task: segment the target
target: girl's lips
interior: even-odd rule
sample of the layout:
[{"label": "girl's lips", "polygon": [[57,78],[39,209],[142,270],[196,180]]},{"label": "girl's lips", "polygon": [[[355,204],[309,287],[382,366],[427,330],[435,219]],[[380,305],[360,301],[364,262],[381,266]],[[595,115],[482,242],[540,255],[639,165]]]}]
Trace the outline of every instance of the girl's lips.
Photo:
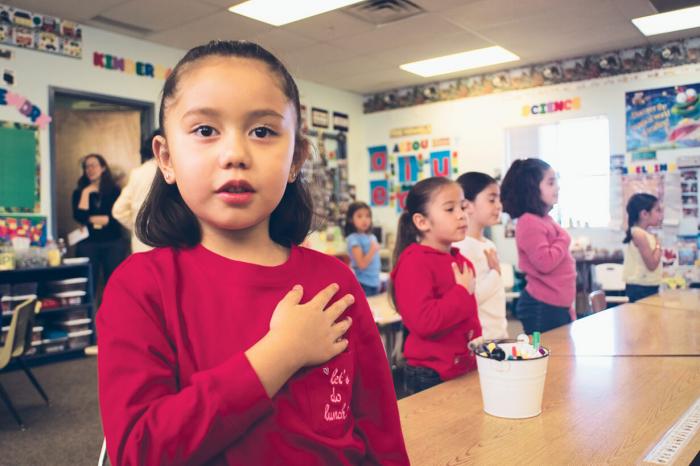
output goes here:
[{"label": "girl's lips", "polygon": [[232,205],[239,206],[247,204],[251,201],[253,196],[253,192],[248,191],[244,192],[235,192],[221,191],[216,194],[218,198],[227,204]]}]

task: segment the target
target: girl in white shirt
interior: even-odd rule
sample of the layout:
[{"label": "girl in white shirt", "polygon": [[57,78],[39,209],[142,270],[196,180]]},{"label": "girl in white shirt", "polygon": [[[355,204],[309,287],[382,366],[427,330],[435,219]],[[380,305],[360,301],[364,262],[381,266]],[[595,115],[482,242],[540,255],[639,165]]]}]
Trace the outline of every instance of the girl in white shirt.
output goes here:
[{"label": "girl in white shirt", "polygon": [[500,189],[497,181],[487,174],[476,172],[469,172],[460,176],[457,181],[464,191],[468,223],[467,228],[467,234],[464,240],[454,245],[459,248],[461,253],[473,263],[476,271],[476,294],[478,305],[478,312],[482,327],[483,337],[487,339],[499,339],[508,337],[507,329],[505,288],[501,275],[499,260],[494,243],[483,236],[483,228],[499,223],[502,207],[500,200]]},{"label": "girl in white shirt", "polygon": [[663,215],[659,201],[654,195],[643,193],[637,193],[630,197],[626,207],[628,218],[628,227],[624,241],[626,245],[623,268],[623,278],[626,284],[626,293],[631,303],[658,292],[662,276],[661,267],[661,246],[658,238],[647,230],[652,227],[658,227],[661,223]]}]

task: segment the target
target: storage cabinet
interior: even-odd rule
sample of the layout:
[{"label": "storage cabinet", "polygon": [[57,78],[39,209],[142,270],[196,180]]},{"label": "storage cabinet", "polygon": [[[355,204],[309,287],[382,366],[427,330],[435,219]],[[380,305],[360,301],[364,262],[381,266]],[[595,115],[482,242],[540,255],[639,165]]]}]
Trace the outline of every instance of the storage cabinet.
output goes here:
[{"label": "storage cabinet", "polygon": [[25,360],[37,362],[74,354],[82,354],[85,347],[95,343],[94,311],[94,287],[90,263],[52,267],[21,269],[0,271],[0,298],[2,305],[2,334],[0,340],[4,341],[11,320],[12,310],[17,304],[36,295],[42,304],[41,312],[36,315],[34,326],[34,336],[31,350]]}]

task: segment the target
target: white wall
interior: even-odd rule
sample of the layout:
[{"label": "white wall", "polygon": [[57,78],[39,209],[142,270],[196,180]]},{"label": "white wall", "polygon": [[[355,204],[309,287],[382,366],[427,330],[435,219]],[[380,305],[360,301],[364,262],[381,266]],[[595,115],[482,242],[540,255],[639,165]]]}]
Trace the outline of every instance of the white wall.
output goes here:
[{"label": "white wall", "polygon": [[[453,147],[459,153],[459,173],[475,170],[491,174],[504,169],[506,128],[550,123],[564,119],[603,115],[608,117],[610,124],[610,139],[611,154],[626,153],[625,128],[625,92],[700,82],[700,64],[669,69],[531,89],[437,103],[369,114],[365,116],[365,144],[369,146],[392,143],[408,139],[423,139],[424,135],[411,138],[389,139],[389,131],[394,128],[432,124],[432,133],[429,137],[449,137],[458,141]],[[581,97],[581,109],[541,115],[522,116],[522,106],[574,98]],[[373,209],[375,221],[389,231],[395,230],[398,217],[394,206]],[[358,183],[358,195],[365,200],[369,197],[369,173],[366,167],[363,171],[366,181]],[[364,167],[368,165],[366,150],[359,162],[353,159],[354,164]],[[515,251],[513,247],[506,245],[506,249]]]},{"label": "white wall", "polygon": [[[185,51],[135,39],[90,27],[83,26],[83,58],[78,59],[2,45],[14,52],[12,60],[0,60],[0,67],[14,71],[16,84],[12,87],[0,86],[23,96],[39,107],[43,113],[48,113],[49,86],[51,86],[154,103],[157,118],[159,96],[164,80],[137,76],[93,66],[93,52],[107,53],[116,56],[171,67],[184,55]],[[350,119],[350,129],[348,137],[348,155],[354,159],[358,159],[365,146],[361,96],[304,81],[298,81],[302,99],[308,107],[315,106],[348,114]],[[41,171],[41,214],[50,217],[52,202],[50,181],[50,139],[48,128],[40,131]],[[12,106],[0,106],[0,120],[24,123],[32,122]],[[349,174],[355,179],[362,175],[352,174],[358,170],[354,163]],[[75,183],[75,180],[57,180],[58,183]]]}]

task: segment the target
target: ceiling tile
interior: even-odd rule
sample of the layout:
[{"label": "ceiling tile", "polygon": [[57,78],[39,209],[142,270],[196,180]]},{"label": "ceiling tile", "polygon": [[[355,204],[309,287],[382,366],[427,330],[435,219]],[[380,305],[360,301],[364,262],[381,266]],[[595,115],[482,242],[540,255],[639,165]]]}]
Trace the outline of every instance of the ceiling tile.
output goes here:
[{"label": "ceiling tile", "polygon": [[340,11],[334,11],[319,15],[289,24],[281,27],[287,30],[297,33],[318,41],[329,41],[343,37],[362,34],[374,30],[374,25],[360,20]]},{"label": "ceiling tile", "polygon": [[478,2],[482,0],[411,0],[416,4],[425,10],[431,12],[439,12],[453,8],[463,6],[466,4]]},{"label": "ceiling tile", "polygon": [[436,36],[429,41],[420,41],[414,44],[404,45],[394,48],[378,50],[372,56],[389,64],[398,66],[405,63],[432,58],[440,56],[462,52],[495,45],[493,43],[482,38],[466,32],[461,32],[457,34]]},{"label": "ceiling tile", "polygon": [[184,0],[150,0],[146,1],[132,0],[120,4],[101,13],[101,16],[124,23],[155,31],[159,31],[185,24],[218,11],[222,14],[230,14],[215,7]]},{"label": "ceiling tile", "polygon": [[330,44],[348,50],[366,54],[380,49],[395,48],[403,45],[419,43],[430,40],[439,35],[448,35],[463,32],[463,29],[434,14],[423,14],[383,26],[377,27],[373,30],[362,34],[329,41]]},{"label": "ceiling tile", "polygon": [[251,41],[256,42],[276,54],[287,52],[291,52],[314,45],[318,42],[300,35],[279,28],[275,28],[250,38]]},{"label": "ceiling tile", "polygon": [[[564,14],[574,9],[593,11],[599,10],[601,5],[607,5],[606,10],[612,11],[616,14],[620,14],[609,1],[603,0],[525,0],[482,0],[459,7],[453,8],[441,14],[448,16],[451,21],[470,30],[479,31],[496,26],[514,23],[520,24],[539,17],[554,18],[553,22],[557,24],[576,19],[574,14]],[[540,34],[547,31],[546,27],[542,29],[532,29],[530,33]]]},{"label": "ceiling tile", "polygon": [[168,30],[148,35],[146,39],[162,44],[185,49],[208,42],[213,39],[244,40],[250,40],[256,36],[272,29],[269,25],[240,16],[226,12],[214,14]]}]

